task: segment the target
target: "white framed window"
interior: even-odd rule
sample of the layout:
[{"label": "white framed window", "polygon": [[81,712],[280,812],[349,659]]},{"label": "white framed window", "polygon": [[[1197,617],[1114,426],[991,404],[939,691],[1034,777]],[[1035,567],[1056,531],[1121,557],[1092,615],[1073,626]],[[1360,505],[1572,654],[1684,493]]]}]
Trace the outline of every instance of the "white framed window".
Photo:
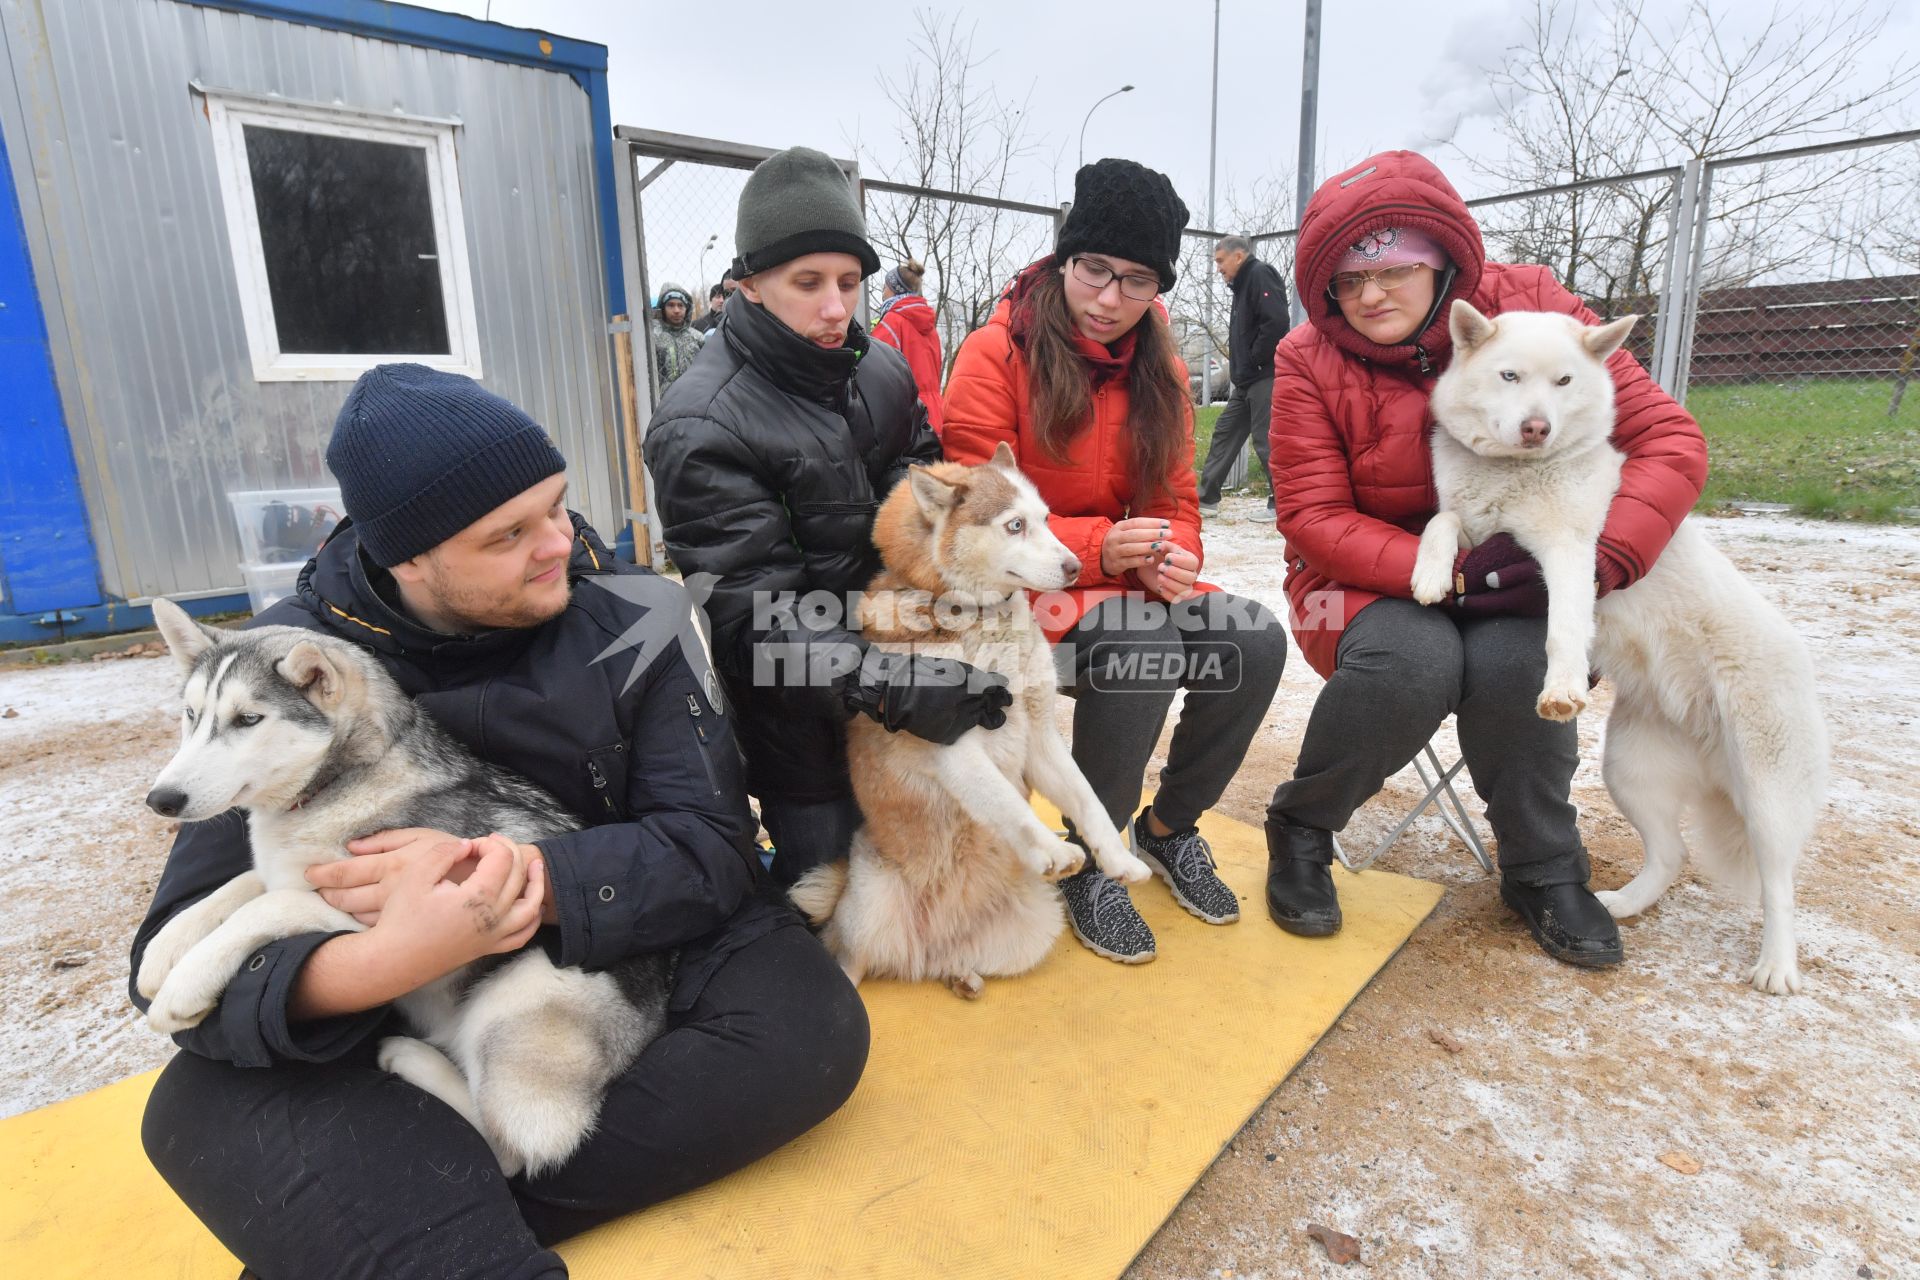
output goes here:
[{"label": "white framed window", "polygon": [[374,365],[403,359],[476,377],[482,374],[456,152],[456,122],[367,113],[204,90],[253,371],[260,381],[351,380]]}]

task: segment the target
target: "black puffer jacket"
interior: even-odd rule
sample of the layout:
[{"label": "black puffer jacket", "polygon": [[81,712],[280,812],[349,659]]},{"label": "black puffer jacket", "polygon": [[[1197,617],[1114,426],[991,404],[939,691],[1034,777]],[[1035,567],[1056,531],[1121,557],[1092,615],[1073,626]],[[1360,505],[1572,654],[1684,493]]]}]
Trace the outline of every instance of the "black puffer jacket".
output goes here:
[{"label": "black puffer jacket", "polygon": [[1286,285],[1273,267],[1250,255],[1230,283],[1233,296],[1229,333],[1230,380],[1235,387],[1245,388],[1274,374],[1275,348],[1291,327]]},{"label": "black puffer jacket", "polygon": [[754,681],[755,646],[778,645],[799,638],[768,609],[780,593],[830,592],[838,597],[865,588],[880,566],[870,533],[878,505],[911,464],[938,462],[941,453],[904,358],[854,325],[844,348],[822,351],[741,294],[733,295],[721,324],[687,373],[667,391],[647,430],[645,449],[669,553],[709,612],[717,667],[736,710],[750,790],[756,795],[812,803],[850,794],[845,759],[845,707],[829,689],[775,689]]},{"label": "black puffer jacket", "polygon": [[[760,867],[729,719],[711,701],[704,681],[676,642],[646,647],[643,671],[625,688],[636,659],[630,651],[595,660],[652,608],[687,607],[680,587],[615,559],[577,514],[572,601],[560,617],[537,627],[454,637],[426,630],[390,606],[372,583],[387,576],[366,566],[351,522],[344,524],[302,573],[297,594],[271,607],[250,625],[287,625],[330,633],[370,649],[402,689],[475,754],[532,779],[593,826],[541,842],[560,923],[537,936],[558,963],[600,968],[630,954],[681,947],[673,1007],[684,1011],[728,955],[775,929],[800,921],[773,901]],[[382,1027],[386,1010],[293,1024],[286,1009],[301,965],[330,934],[312,933],[270,944],[233,980],[211,1018],[174,1038],[186,1049],[247,1067],[282,1060],[331,1061]],[[233,812],[181,828],[133,948],[135,974],[148,941],[171,917],[251,865],[245,820]],[[645,592],[603,590],[615,576],[640,574],[651,580]]]}]

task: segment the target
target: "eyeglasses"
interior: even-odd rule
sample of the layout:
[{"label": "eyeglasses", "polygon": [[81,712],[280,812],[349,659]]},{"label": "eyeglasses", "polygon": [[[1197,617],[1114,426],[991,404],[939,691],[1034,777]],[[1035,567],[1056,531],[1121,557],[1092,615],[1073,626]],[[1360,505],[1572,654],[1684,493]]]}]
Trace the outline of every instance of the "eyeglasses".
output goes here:
[{"label": "eyeglasses", "polygon": [[1123,297],[1136,301],[1151,301],[1161,293],[1158,275],[1119,274],[1103,263],[1076,256],[1071,259],[1072,274],[1082,283],[1096,290],[1103,290],[1117,277]]},{"label": "eyeglasses", "polygon": [[1339,301],[1352,300],[1360,296],[1369,280],[1383,291],[1391,292],[1411,283],[1421,270],[1432,270],[1426,263],[1405,263],[1373,272],[1346,272],[1336,274],[1329,283],[1327,291],[1330,297]]}]

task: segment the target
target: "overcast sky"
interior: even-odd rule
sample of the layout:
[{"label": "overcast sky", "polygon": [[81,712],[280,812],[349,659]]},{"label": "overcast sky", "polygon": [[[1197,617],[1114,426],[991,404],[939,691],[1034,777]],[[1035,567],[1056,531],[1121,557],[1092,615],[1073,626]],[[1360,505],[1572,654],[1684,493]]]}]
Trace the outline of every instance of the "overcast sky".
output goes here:
[{"label": "overcast sky", "polygon": [[[919,7],[962,13],[999,93],[1028,101],[1029,123],[1042,151],[1006,194],[1048,205],[1070,197],[1081,121],[1096,99],[1127,82],[1136,88],[1100,106],[1086,132],[1086,156],[1123,155],[1169,173],[1199,223],[1205,219],[1213,4],[1204,0],[973,0],[961,7],[895,0],[831,6],[796,0],[491,0],[492,20],[603,43],[609,47],[613,123],[782,147],[804,143],[846,157],[858,140],[874,155],[892,150],[895,112],[878,88],[878,69],[908,60]],[[1469,154],[1484,154],[1499,145],[1478,111],[1488,99],[1484,69],[1524,34],[1519,15],[1533,11],[1533,0],[1330,0],[1324,7],[1317,173],[1323,177],[1383,148],[1411,147],[1431,154],[1469,195],[1493,193],[1442,140],[1449,135]],[[1298,142],[1303,12],[1301,0],[1221,0],[1218,144],[1219,221],[1227,221],[1227,191],[1292,168]],[[1920,0],[1891,0],[1894,15],[1880,44],[1885,61],[1920,48]],[[1768,5],[1715,2],[1735,26],[1762,21]],[[431,7],[482,17],[488,0],[433,0]],[[1678,16],[1689,0],[1646,0],[1655,23]],[[718,247],[709,264],[730,253],[730,216]],[[704,212],[687,214],[689,236],[693,225],[715,220]],[[665,188],[649,196],[669,205],[680,196]],[[1594,21],[1603,6],[1587,3],[1582,17]]]}]

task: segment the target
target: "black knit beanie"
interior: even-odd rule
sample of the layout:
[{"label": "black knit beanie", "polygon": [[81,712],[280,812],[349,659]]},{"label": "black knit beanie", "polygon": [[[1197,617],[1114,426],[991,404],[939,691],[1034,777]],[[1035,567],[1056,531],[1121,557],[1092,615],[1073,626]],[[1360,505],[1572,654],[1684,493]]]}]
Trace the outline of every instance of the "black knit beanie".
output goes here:
[{"label": "black knit beanie", "polygon": [[739,197],[735,242],[738,254],[731,267],[732,275],[738,280],[813,252],[840,252],[855,256],[861,262],[863,278],[880,270],[879,259],[867,238],[866,222],[845,175],[829,156],[811,148],[797,147],[774,154],[754,169]]},{"label": "black knit beanie", "polygon": [[1075,176],[1075,198],[1057,238],[1055,252],[1059,261],[1083,252],[1108,255],[1149,266],[1159,274],[1162,293],[1173,289],[1177,279],[1175,265],[1179,257],[1181,234],[1190,213],[1165,175],[1130,160],[1107,158],[1082,167]]},{"label": "black knit beanie", "polygon": [[565,469],[565,461],[540,425],[514,404],[482,388],[471,378],[412,364],[383,364],[367,371],[355,383],[337,417],[327,452],[327,464],[340,484],[343,502],[368,556],[380,567],[391,567],[432,548],[529,488]]}]

